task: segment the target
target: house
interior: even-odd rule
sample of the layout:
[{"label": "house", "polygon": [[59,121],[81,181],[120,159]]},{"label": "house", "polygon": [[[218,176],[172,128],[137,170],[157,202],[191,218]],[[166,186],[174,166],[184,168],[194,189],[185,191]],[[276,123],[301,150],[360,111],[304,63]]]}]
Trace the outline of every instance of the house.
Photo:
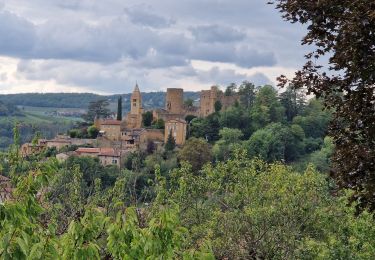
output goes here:
[{"label": "house", "polygon": [[119,168],[121,165],[121,152],[113,148],[109,147],[107,148],[79,148],[75,151],[77,156],[86,156],[91,157],[98,158],[101,163],[105,166],[110,165],[117,165]]},{"label": "house", "polygon": [[165,124],[164,142],[168,142],[167,141],[169,134],[173,134],[172,135],[175,140],[176,145],[182,145],[186,142],[187,125],[186,121],[181,119],[171,119],[173,120],[168,120]]},{"label": "house", "polygon": [[112,141],[119,141],[121,138],[121,121],[116,120],[112,119],[106,119],[108,120],[103,120],[100,124],[100,133],[108,139]]},{"label": "house", "polygon": [[119,167],[120,169],[121,165],[121,153],[112,148],[101,148],[98,157],[102,165],[106,166],[109,165],[115,165]]}]

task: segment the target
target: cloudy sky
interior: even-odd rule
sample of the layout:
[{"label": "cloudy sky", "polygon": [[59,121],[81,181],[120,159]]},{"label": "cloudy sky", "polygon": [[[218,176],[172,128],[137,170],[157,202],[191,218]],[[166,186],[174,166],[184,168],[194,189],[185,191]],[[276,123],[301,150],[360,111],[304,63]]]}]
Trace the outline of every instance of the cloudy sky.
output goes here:
[{"label": "cloudy sky", "polygon": [[214,84],[225,86],[232,82],[248,80],[260,85],[270,83],[275,84],[276,77],[281,74],[290,75],[303,64],[303,56],[307,49],[299,44],[305,30],[301,27],[284,22],[274,7],[266,4],[269,0],[87,0],[0,0],[0,94],[26,92],[92,92],[104,94],[130,92],[137,81],[142,91],[154,91],[163,90],[169,87],[179,87],[189,90],[207,89]]}]

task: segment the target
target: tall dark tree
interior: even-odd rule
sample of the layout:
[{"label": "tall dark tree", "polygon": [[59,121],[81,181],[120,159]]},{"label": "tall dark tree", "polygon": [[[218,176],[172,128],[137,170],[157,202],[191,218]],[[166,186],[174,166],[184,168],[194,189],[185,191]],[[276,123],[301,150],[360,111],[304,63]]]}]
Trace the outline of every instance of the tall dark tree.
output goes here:
[{"label": "tall dark tree", "polygon": [[247,81],[243,81],[239,87],[240,100],[242,105],[246,108],[251,108],[254,103],[256,96],[256,89],[254,84]]},{"label": "tall dark tree", "polygon": [[117,115],[117,120],[120,121],[122,120],[122,98],[121,95],[118,99]]},{"label": "tall dark tree", "polygon": [[[315,49],[306,55],[307,62],[291,82],[296,87],[307,87],[309,92],[324,98],[326,107],[334,107],[334,118],[330,128],[336,147],[333,159],[333,168],[332,175],[336,180],[339,187],[354,189],[353,201],[357,201],[359,210],[366,209],[375,210],[375,90],[375,1],[363,0],[324,0],[320,1],[290,0],[275,0],[276,8],[280,10],[284,19],[293,23],[299,22],[307,25],[308,32],[302,40],[302,44],[315,45]],[[328,67],[317,64],[322,56],[330,62]],[[288,81],[285,76],[280,76],[280,85],[287,85]]]},{"label": "tall dark tree", "polygon": [[105,118],[109,116],[110,115],[110,111],[108,107],[110,105],[109,104],[108,100],[104,99],[100,99],[102,100],[93,101],[89,103],[89,105],[87,113],[82,116],[82,117],[86,122],[93,123],[95,117],[101,118]]},{"label": "tall dark tree", "polygon": [[142,118],[144,128],[145,127],[150,127],[152,123],[153,119],[153,113],[150,111],[146,111],[148,112],[143,113]]},{"label": "tall dark tree", "polygon": [[291,122],[295,116],[296,116],[302,113],[306,105],[306,96],[304,92],[304,90],[293,88],[295,87],[289,86],[288,86],[286,90],[282,93],[279,96],[281,104],[283,105],[285,109],[285,113],[287,120],[287,121]]},{"label": "tall dark tree", "polygon": [[222,107],[222,103],[218,100],[217,100],[214,105],[215,112],[217,113],[221,111]]},{"label": "tall dark tree", "polygon": [[228,86],[227,87],[224,93],[226,97],[227,96],[231,96],[235,94],[237,89],[237,85],[234,83],[232,83]]},{"label": "tall dark tree", "polygon": [[172,131],[170,131],[168,135],[167,142],[166,142],[164,147],[166,151],[172,151],[174,150],[176,145],[175,140],[172,134]]}]

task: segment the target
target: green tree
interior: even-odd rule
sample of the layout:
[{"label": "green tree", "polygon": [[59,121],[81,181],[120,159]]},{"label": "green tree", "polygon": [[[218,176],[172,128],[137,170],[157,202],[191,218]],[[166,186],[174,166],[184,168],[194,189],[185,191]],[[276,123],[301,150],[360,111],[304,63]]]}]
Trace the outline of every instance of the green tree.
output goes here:
[{"label": "green tree", "polygon": [[161,119],[156,120],[153,124],[152,127],[156,129],[163,129],[165,128],[165,124],[164,120],[160,118]]},{"label": "green tree", "polygon": [[329,183],[325,175],[320,174],[310,167],[302,174],[294,171],[289,167],[281,164],[266,164],[259,160],[250,160],[246,158],[246,154],[239,152],[232,159],[210,167],[204,167],[200,174],[196,175],[187,164],[173,173],[173,182],[177,183],[171,190],[168,196],[174,203],[182,206],[181,215],[182,224],[191,231],[190,238],[192,244],[198,247],[201,240],[209,238],[214,254],[217,259],[335,259],[371,259],[375,249],[375,243],[372,239],[375,235],[375,228],[373,224],[372,215],[366,212],[357,218],[354,214],[354,207],[347,207],[346,194],[332,196]]},{"label": "green tree", "polygon": [[99,128],[98,130],[95,126],[91,126],[87,129],[88,135],[89,137],[94,139],[98,136],[99,132]]},{"label": "green tree", "polygon": [[254,103],[254,104],[250,112],[252,124],[253,131],[260,129],[266,126],[267,124],[272,123],[282,122],[284,118],[285,110],[281,104],[278,99],[277,92],[272,86],[267,85],[262,87],[258,90]]},{"label": "green tree", "polygon": [[95,101],[91,101],[89,104],[87,113],[86,114],[82,116],[85,121],[89,123],[93,123],[95,118],[105,118],[109,116],[110,115],[110,111],[108,107],[110,105],[109,104],[108,100],[104,99],[102,99]]},{"label": "green tree", "polygon": [[237,89],[237,85],[234,83],[232,83],[228,86],[227,87],[224,93],[225,96],[231,96],[235,94]]},{"label": "green tree", "polygon": [[238,92],[240,96],[240,100],[242,105],[247,109],[251,108],[253,105],[255,100],[256,94],[256,89],[254,84],[247,81],[243,81],[239,87],[239,91]]},{"label": "green tree", "polygon": [[299,158],[304,152],[304,148],[303,144],[304,134],[303,130],[300,126],[296,125],[292,125],[291,127],[284,126],[279,123],[271,124],[264,128],[256,131],[245,144],[248,152],[251,157],[259,156],[259,157],[268,162],[279,161],[291,162]]},{"label": "green tree", "polygon": [[217,113],[221,111],[222,107],[222,103],[218,100],[217,100],[214,105],[215,112]]},{"label": "green tree", "polygon": [[296,89],[292,86],[288,86],[286,90],[282,93],[280,95],[280,101],[281,103],[284,107],[287,121],[291,122],[296,115],[302,114],[306,104],[306,97],[302,89]]},{"label": "green tree", "polygon": [[189,98],[185,100],[184,101],[184,105],[187,107],[193,107],[194,100],[190,98]]},{"label": "green tree", "polygon": [[241,140],[244,136],[241,130],[237,129],[227,128],[225,127],[219,131],[220,138],[215,144],[213,148],[213,153],[217,161],[224,161],[230,158],[234,150],[240,146]]},{"label": "green tree", "polygon": [[122,98],[121,95],[118,99],[117,106],[117,119],[118,121],[122,121]]},{"label": "green tree", "polygon": [[150,127],[152,123],[153,119],[153,113],[150,111],[148,111],[142,114],[142,116],[143,126],[146,127]]},{"label": "green tree", "polygon": [[165,150],[168,151],[173,151],[175,148],[176,147],[175,140],[172,134],[172,131],[170,131],[168,135],[168,137],[166,142],[164,146]]},{"label": "green tree", "polygon": [[[375,172],[373,163],[375,159],[375,108],[374,103],[375,67],[371,65],[375,59],[375,54],[373,50],[375,21],[374,14],[375,6],[373,1],[359,0],[361,1],[339,0],[326,1],[276,0],[276,7],[287,21],[294,23],[308,24],[306,36],[302,39],[302,44],[316,46],[305,56],[307,61],[301,70],[295,73],[296,77],[290,81],[298,88],[307,87],[309,92],[324,99],[326,107],[334,109],[334,115],[330,133],[334,140],[336,149],[333,158],[333,175],[340,188],[350,188],[354,190],[353,201],[359,201],[359,209],[366,209],[375,210]],[[283,75],[280,79],[280,86],[290,83]],[[325,61],[329,61],[326,66],[321,66]]]},{"label": "green tree", "polygon": [[204,139],[200,138],[193,138],[195,137],[188,139],[183,148],[179,151],[178,156],[180,160],[189,162],[192,166],[192,170],[197,173],[203,166],[203,165],[212,160],[212,154],[210,145]]}]

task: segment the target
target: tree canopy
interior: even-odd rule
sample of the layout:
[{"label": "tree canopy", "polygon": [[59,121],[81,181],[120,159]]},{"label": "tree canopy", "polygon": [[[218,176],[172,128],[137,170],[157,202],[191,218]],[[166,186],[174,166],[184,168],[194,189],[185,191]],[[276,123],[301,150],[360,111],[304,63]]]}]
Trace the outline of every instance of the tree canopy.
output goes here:
[{"label": "tree canopy", "polygon": [[[334,117],[330,129],[336,147],[333,158],[334,169],[332,173],[341,188],[351,188],[355,191],[353,195],[353,201],[359,201],[359,209],[369,208],[375,210],[375,170],[374,166],[375,154],[375,110],[374,102],[375,98],[375,53],[374,49],[375,35],[375,2],[364,0],[353,1],[348,0],[313,1],[293,0],[279,0],[273,1],[285,20],[295,23],[307,24],[307,33],[302,40],[302,44],[314,46],[313,50],[306,55],[307,62],[290,82],[297,88],[307,87],[308,91],[324,99],[326,107],[334,109]],[[280,85],[288,84],[286,77],[280,76]],[[328,62],[328,66],[319,60],[324,57]]]}]

